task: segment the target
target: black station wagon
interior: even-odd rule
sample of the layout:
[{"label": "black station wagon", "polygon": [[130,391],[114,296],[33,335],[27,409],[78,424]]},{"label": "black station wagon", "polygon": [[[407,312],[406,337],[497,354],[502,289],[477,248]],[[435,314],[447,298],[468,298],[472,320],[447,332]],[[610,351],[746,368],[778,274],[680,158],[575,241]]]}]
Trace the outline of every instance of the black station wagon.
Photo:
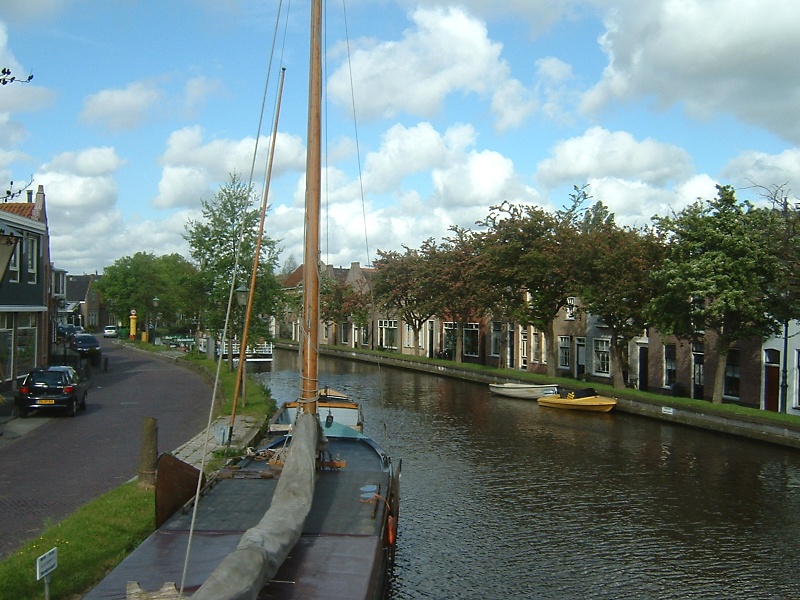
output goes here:
[{"label": "black station wagon", "polygon": [[64,410],[69,416],[75,416],[78,411],[86,409],[86,399],[88,392],[88,382],[81,377],[74,368],[67,366],[51,366],[34,369],[25,377],[16,394],[15,403],[18,415],[23,418],[32,412],[56,410]]}]

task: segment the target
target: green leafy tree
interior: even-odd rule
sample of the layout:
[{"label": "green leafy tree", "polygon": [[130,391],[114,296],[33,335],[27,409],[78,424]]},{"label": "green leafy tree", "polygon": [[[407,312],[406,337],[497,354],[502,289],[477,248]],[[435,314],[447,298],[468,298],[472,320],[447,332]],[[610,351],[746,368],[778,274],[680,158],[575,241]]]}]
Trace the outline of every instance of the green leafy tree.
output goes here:
[{"label": "green leafy tree", "polygon": [[376,299],[389,314],[397,314],[412,329],[414,355],[419,356],[422,349],[420,343],[420,332],[424,325],[436,312],[435,296],[432,292],[439,283],[437,270],[432,263],[429,252],[435,245],[429,239],[420,250],[404,247],[405,253],[393,251],[378,251],[378,259],[375,263],[376,272],[374,278],[373,288]]},{"label": "green leafy tree", "polygon": [[321,320],[333,328],[333,335],[332,344],[338,344],[338,332],[339,324],[344,322],[348,319],[349,313],[349,308],[347,302],[347,297],[350,293],[350,289],[345,282],[339,280],[331,274],[324,271],[320,281],[320,316]]},{"label": "green leafy tree", "polygon": [[[167,329],[186,330],[191,327],[192,315],[196,314],[198,295],[192,293],[192,287],[197,275],[196,269],[182,256],[174,254],[157,257],[151,253],[141,253],[121,258],[105,269],[103,275],[95,284],[110,312],[126,324],[131,310],[135,310],[138,316],[137,328],[143,330],[149,321]],[[158,298],[158,306],[154,307],[154,298]]]},{"label": "green leafy tree", "polygon": [[[186,226],[184,237],[188,242],[191,256],[198,270],[198,287],[204,290],[204,300],[201,312],[202,325],[210,331],[217,333],[223,329],[232,279],[249,286],[254,261],[260,215],[258,210],[253,208],[252,191],[235,172],[211,201],[202,200],[202,219],[190,220]],[[269,338],[268,317],[275,314],[282,301],[281,287],[275,273],[278,262],[278,254],[275,241],[264,236],[262,243],[253,301],[253,314],[263,318],[251,318],[249,339]],[[241,324],[243,311],[237,309],[237,325]],[[238,268],[236,261],[237,247],[240,253]]]},{"label": "green leafy tree", "polygon": [[770,209],[757,209],[748,202],[739,202],[731,186],[717,186],[718,196],[710,201],[699,200],[675,215],[655,218],[656,227],[668,241],[665,259],[661,268],[654,272],[653,277],[659,291],[650,304],[650,317],[652,324],[665,333],[688,339],[696,339],[705,333],[714,332],[717,342],[717,363],[714,369],[712,402],[721,403],[728,350],[734,342],[748,338],[763,338],[777,331],[779,323],[773,310],[779,298],[782,278],[786,273],[771,235],[775,226],[775,212]]},{"label": "green leafy tree", "polygon": [[560,310],[566,305],[567,297],[576,294],[577,287],[575,265],[580,258],[579,221],[582,206],[588,197],[585,189],[576,187],[569,207],[554,214],[535,206],[504,203],[491,209],[489,216],[480,224],[487,227],[486,254],[499,271],[494,287],[505,289],[509,295],[506,299],[514,313],[519,310],[509,296],[519,290],[521,294],[527,294],[520,315],[521,322],[535,326],[546,334],[547,375],[555,377],[558,361],[554,322]]},{"label": "green leafy tree", "polygon": [[613,387],[620,388],[625,386],[623,368],[627,362],[627,350],[631,340],[644,332],[647,325],[647,309],[654,293],[650,274],[660,266],[663,259],[663,244],[653,230],[621,227],[616,224],[614,217],[602,203],[598,202],[585,213],[579,237],[583,259],[574,263],[578,278],[577,287],[584,309],[601,320],[608,328],[611,334],[610,346]]}]

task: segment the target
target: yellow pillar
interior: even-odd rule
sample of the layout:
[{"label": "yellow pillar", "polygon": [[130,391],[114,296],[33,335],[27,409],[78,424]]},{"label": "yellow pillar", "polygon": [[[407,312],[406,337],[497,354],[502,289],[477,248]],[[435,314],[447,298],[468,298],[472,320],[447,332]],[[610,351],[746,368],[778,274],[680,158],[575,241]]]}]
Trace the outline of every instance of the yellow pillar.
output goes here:
[{"label": "yellow pillar", "polygon": [[129,319],[130,321],[129,335],[129,339],[135,340],[136,336],[137,324],[137,318],[135,310],[131,310]]}]

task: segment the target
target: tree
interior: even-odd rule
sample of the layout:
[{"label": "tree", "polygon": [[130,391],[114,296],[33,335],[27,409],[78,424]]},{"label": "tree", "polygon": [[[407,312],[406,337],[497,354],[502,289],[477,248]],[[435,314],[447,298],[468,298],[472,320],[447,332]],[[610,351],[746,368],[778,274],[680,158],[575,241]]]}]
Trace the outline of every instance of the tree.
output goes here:
[{"label": "tree", "polygon": [[458,363],[463,362],[464,350],[464,326],[482,317],[486,311],[486,287],[480,276],[480,259],[478,251],[480,244],[476,233],[455,226],[451,228],[453,235],[437,245],[430,243],[424,251],[430,255],[430,264],[437,272],[435,287],[431,287],[434,312],[456,325],[455,340],[450,340],[446,334],[444,352],[452,351],[454,360]]},{"label": "tree", "polygon": [[582,205],[589,198],[584,188],[574,187],[570,207],[552,214],[536,206],[503,204],[491,208],[489,216],[480,224],[487,227],[486,249],[491,261],[501,273],[495,285],[510,287],[509,294],[517,290],[528,295],[519,316],[523,323],[535,326],[545,332],[548,376],[555,377],[558,361],[554,322],[560,310],[566,305],[567,297],[574,295],[577,287],[575,265],[579,259],[578,220]]},{"label": "tree", "polygon": [[157,257],[151,253],[139,252],[132,256],[122,257],[104,270],[104,274],[95,284],[103,296],[104,301],[110,312],[120,319],[125,319],[134,309],[139,317],[138,325],[145,329],[148,319],[155,323],[156,309],[153,305],[153,298],[158,297],[157,313],[163,315],[164,324],[180,329],[188,325],[187,319],[194,314],[195,300],[189,296],[186,289],[196,276],[196,269],[181,255],[174,254]]},{"label": "tree", "polygon": [[735,341],[754,337],[763,338],[776,333],[780,322],[773,314],[773,309],[780,296],[781,279],[786,273],[769,234],[774,231],[774,210],[754,208],[750,203],[737,201],[733,187],[717,186],[718,196],[710,201],[699,200],[676,215],[655,218],[656,227],[667,239],[666,255],[662,267],[654,272],[653,278],[658,288],[649,309],[651,323],[663,332],[687,339],[697,339],[712,331],[717,337],[717,362],[715,366],[712,402],[721,403],[728,351]]},{"label": "tree", "polygon": [[[186,226],[184,237],[189,245],[191,256],[198,268],[200,285],[205,293],[201,317],[204,327],[215,334],[223,330],[232,280],[248,286],[250,282],[260,218],[259,211],[253,208],[252,190],[234,172],[211,201],[202,200],[202,220],[189,220]],[[278,259],[275,240],[263,237],[253,302],[253,314],[266,317],[275,314],[281,301],[281,286],[275,275]],[[251,319],[249,339],[265,338],[269,336],[267,319]],[[236,259],[238,250],[239,254],[238,267]]]},{"label": "tree", "polygon": [[428,251],[436,245],[429,239],[423,245],[421,250],[406,248],[404,254],[394,251],[383,252],[378,250],[378,258],[375,262],[376,271],[373,284],[373,290],[376,298],[389,314],[397,314],[412,330],[414,355],[419,356],[421,351],[420,338],[420,331],[425,324],[436,312],[435,296],[431,293],[437,282],[437,274]]},{"label": "tree", "polygon": [[663,258],[663,244],[652,229],[638,229],[617,226],[614,217],[602,203],[598,202],[585,213],[580,234],[581,254],[584,258],[575,263],[578,278],[577,287],[584,309],[601,320],[611,333],[610,347],[613,386],[617,388],[624,387],[623,367],[626,363],[627,351],[630,341],[645,330],[647,310],[653,295],[653,287],[650,274],[659,267]]},{"label": "tree", "polygon": [[335,276],[327,272],[323,272],[320,282],[320,316],[321,320],[329,325],[333,326],[333,345],[338,344],[338,324],[346,321],[349,315],[347,300],[350,290],[346,283],[338,280]]}]

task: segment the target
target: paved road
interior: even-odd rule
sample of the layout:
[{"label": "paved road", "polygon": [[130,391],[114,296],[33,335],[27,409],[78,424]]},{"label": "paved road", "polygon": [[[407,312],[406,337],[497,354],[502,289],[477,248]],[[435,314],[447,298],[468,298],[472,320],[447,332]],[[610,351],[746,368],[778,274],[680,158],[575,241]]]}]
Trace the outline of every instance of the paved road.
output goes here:
[{"label": "paved road", "polygon": [[139,460],[143,418],[150,417],[158,418],[159,452],[172,451],[204,429],[207,423],[211,386],[199,375],[174,363],[153,357],[147,353],[119,346],[109,340],[103,340],[103,358],[108,360],[108,372],[96,369],[87,400],[87,410],[74,418],[37,416],[12,421],[0,427],[0,513],[0,556],[10,554],[25,541],[38,535],[46,524],[59,521],[90,500],[135,476]]}]

